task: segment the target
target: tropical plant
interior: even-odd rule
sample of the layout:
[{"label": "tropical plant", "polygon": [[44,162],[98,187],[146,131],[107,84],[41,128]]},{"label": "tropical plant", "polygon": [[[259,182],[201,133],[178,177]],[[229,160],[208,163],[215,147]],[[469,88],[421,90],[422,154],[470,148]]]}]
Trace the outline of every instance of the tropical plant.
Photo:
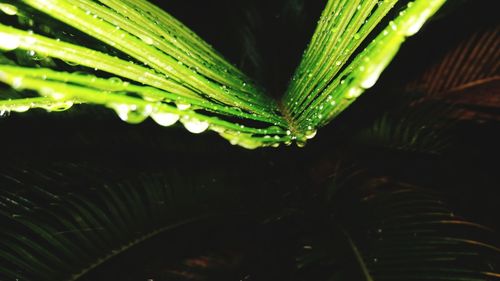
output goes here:
[{"label": "tropical plant", "polygon": [[[295,139],[301,145],[354,101],[364,90],[373,86],[406,37],[415,34],[445,1],[439,0],[410,2],[388,25],[381,20],[398,4],[398,0],[328,1],[309,45],[282,99],[276,101],[265,95],[262,89],[227,61],[196,35],[170,15],[146,1],[83,1],[8,1],[1,4],[3,13],[18,18],[19,23],[12,25],[14,18],[0,26],[0,31],[4,60],[1,71],[1,80],[16,89],[20,97],[3,99],[0,104],[2,112],[13,111],[20,112],[39,107],[52,111],[64,110],[76,103],[91,103],[102,104],[115,110],[121,119],[131,123],[138,123],[150,116],[160,125],[169,126],[180,120],[190,132],[200,133],[209,128],[234,143],[250,148],[288,143]],[[42,97],[31,97],[26,91],[37,91]],[[73,66],[71,73],[63,62]],[[17,55],[17,61],[8,58]],[[61,28],[60,21],[68,25]]]},{"label": "tropical plant", "polygon": [[[251,0],[228,4],[242,9],[240,18],[216,6],[202,13],[214,21],[217,14],[233,18],[235,37],[241,40],[241,56],[229,58],[240,63],[238,69],[182,23],[146,0],[37,0],[1,1],[0,42],[0,109],[2,132],[7,132],[0,142],[4,149],[0,172],[0,280],[398,280],[498,280],[500,276],[500,249],[497,217],[487,218],[499,211],[494,191],[500,181],[486,159],[497,160],[497,141],[488,134],[497,129],[499,117],[491,108],[498,107],[498,24],[480,20],[453,40],[440,37],[445,29],[462,22],[461,10],[471,15],[481,3],[461,1],[449,2],[426,32],[436,34],[413,39],[374,92],[350,106],[363,92],[374,85],[407,36],[414,35],[443,4],[444,0],[399,1],[395,0],[318,1],[317,15],[312,1],[286,0],[272,2]],[[272,22],[295,28],[288,37],[273,30],[268,33],[282,40],[311,40],[291,78],[285,66],[296,67],[287,52],[282,59],[268,48],[269,37],[261,38],[258,28],[269,29],[266,11]],[[167,130],[155,125],[170,126],[179,121],[192,134],[211,130],[238,146],[253,148],[295,143],[301,147],[323,126],[325,133],[304,148],[261,149],[253,152],[232,147],[205,133],[193,138],[174,126]],[[406,52],[426,53],[429,58],[404,61]],[[120,119],[139,126],[118,123],[106,108],[114,109]],[[483,209],[471,208],[469,199],[479,201]],[[217,4],[196,2],[200,10]],[[36,108],[66,112],[49,115]],[[232,34],[216,29],[222,38]],[[279,92],[284,88],[283,98],[271,97]],[[190,7],[191,19],[200,16]],[[173,5],[192,5],[187,0]],[[238,46],[227,40],[228,49]],[[325,126],[335,118],[334,126]]]}]

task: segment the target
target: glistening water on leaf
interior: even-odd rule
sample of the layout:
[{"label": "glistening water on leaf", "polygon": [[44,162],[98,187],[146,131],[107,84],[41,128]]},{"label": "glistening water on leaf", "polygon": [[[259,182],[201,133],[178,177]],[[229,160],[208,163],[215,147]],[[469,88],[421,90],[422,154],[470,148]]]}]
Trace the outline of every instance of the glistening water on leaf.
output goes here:
[{"label": "glistening water on leaf", "polygon": [[[42,108],[52,111],[70,108],[74,104],[89,103],[102,105],[115,110],[122,120],[132,123],[139,123],[150,117],[162,126],[171,126],[179,120],[191,133],[200,133],[211,129],[232,143],[248,148],[296,143],[300,146],[316,135],[317,130],[332,120],[367,89],[374,85],[381,73],[391,60],[406,37],[414,35],[446,0],[418,0],[405,4],[403,9],[392,20],[385,22],[387,15],[402,1],[392,0],[328,0],[312,38],[282,100],[278,101],[267,96],[264,90],[225,59],[193,32],[169,14],[145,0],[130,1],[104,0],[95,1],[85,0],[29,0],[17,1],[9,0],[1,3],[0,44],[3,58],[0,65],[0,80],[20,93],[21,97],[14,99],[0,98],[0,112],[23,112],[31,108]],[[59,31],[61,23],[65,24],[63,33]],[[32,97],[35,90],[42,98]]]},{"label": "glistening water on leaf", "polygon": [[[498,280],[500,276],[498,185],[500,180],[495,164],[499,157],[498,123],[464,121],[447,107],[455,102],[456,91],[433,101],[427,88],[405,90],[407,83],[427,70],[438,69],[419,85],[433,85],[437,95],[465,84],[496,76],[496,29],[481,22],[496,12],[480,1],[450,1],[421,35],[410,41],[372,92],[344,110],[360,92],[373,85],[382,70],[374,66],[399,47],[398,31],[410,34],[421,26],[420,21],[407,33],[401,23],[410,10],[432,2],[388,1],[261,0],[155,1],[223,53],[229,61],[238,62],[239,71],[180,24],[146,2],[132,0],[44,1],[0,0],[1,36],[11,39],[0,54],[1,91],[2,157],[0,164],[0,281],[58,280],[253,281],[460,280]],[[266,149],[251,151],[228,145],[217,134],[248,148],[294,143],[301,145],[333,117],[336,125],[319,130],[320,137],[303,149]],[[459,97],[479,98],[470,88]],[[329,103],[339,107],[336,113],[324,109]],[[66,113],[50,114],[43,112],[69,109]],[[306,48],[319,18],[318,26],[310,45]],[[279,102],[269,96],[285,95]],[[493,120],[500,120],[497,113],[490,111]],[[385,44],[390,36],[397,44]],[[367,66],[377,70],[368,76]],[[495,104],[484,100],[485,107]],[[202,134],[194,137],[186,131]]]}]

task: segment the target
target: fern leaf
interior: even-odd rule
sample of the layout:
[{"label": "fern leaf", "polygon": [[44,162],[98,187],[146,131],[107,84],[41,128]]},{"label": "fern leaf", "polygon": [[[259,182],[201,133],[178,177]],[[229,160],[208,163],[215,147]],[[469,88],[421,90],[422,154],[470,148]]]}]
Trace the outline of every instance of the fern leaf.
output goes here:
[{"label": "fern leaf", "polygon": [[[35,171],[28,169],[23,172],[30,176],[15,171],[0,174],[0,181],[3,187],[0,193],[0,221],[2,225],[0,247],[0,279],[5,280],[77,280],[93,269],[115,256],[148,239],[175,228],[210,217],[209,213],[201,210],[211,204],[196,184],[184,182],[178,174],[173,173],[166,178],[160,175],[143,176],[135,180],[110,185],[98,178],[98,173],[79,166],[73,166],[72,178],[68,178],[66,173],[60,174],[59,168],[53,171],[49,169]],[[216,186],[211,186],[211,193],[216,190]]]},{"label": "fern leaf", "polygon": [[434,192],[425,189],[384,178],[370,180],[360,187],[352,189],[336,201],[334,214],[340,224],[332,227],[329,236],[313,241],[308,252],[299,258],[302,271],[322,269],[326,276],[319,280],[337,280],[333,276],[350,276],[349,280],[496,280],[500,275],[500,250],[496,233],[492,229],[470,221],[454,213],[450,207]]},{"label": "fern leaf", "polygon": [[494,114],[495,109],[500,107],[499,91],[500,75],[498,62],[500,58],[499,44],[500,40],[498,35],[500,30],[498,26],[494,26],[478,30],[465,37],[425,70],[423,74],[410,83],[407,87],[409,91],[418,91],[424,93],[427,99],[436,99],[457,104],[457,107],[462,107],[464,112],[455,113],[451,116],[461,119],[477,118],[499,120],[498,116]]}]

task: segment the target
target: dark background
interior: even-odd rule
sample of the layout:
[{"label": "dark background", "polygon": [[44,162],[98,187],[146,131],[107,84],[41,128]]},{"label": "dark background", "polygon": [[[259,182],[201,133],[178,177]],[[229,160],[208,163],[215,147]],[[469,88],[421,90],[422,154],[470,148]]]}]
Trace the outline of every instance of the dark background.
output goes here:
[{"label": "dark background", "polygon": [[[398,101],[394,96],[399,94],[401,87],[467,35],[480,27],[494,25],[497,21],[495,9],[485,9],[493,1],[450,1],[434,19],[418,34],[407,41],[396,58],[382,76],[378,84],[364,95],[336,120],[318,132],[317,136],[305,148],[289,147],[259,149],[252,151],[232,146],[212,132],[194,136],[180,127],[162,128],[150,120],[138,125],[123,124],[111,111],[91,106],[78,106],[67,112],[48,114],[40,110],[21,114],[12,113],[9,117],[0,119],[2,134],[0,144],[6,148],[2,153],[2,166],[31,164],[38,165],[60,161],[72,161],[89,162],[141,171],[166,169],[170,167],[191,167],[194,171],[216,166],[245,170],[250,174],[267,182],[292,175],[311,185],[324,181],[333,163],[356,131],[370,125],[374,119]],[[314,0],[309,1],[291,0],[268,1],[258,0],[232,1],[227,0],[211,1],[182,0],[178,1],[155,1],[210,43],[232,62],[263,83],[270,93],[279,96],[286,87],[287,81],[299,61],[301,53],[306,46],[322,8],[322,1]],[[444,156],[418,159],[414,160],[404,155],[389,156],[378,150],[357,153],[381,174],[391,173],[407,181],[444,190],[457,200],[457,205],[491,225],[498,225],[499,206],[494,195],[500,183],[498,169],[499,144],[498,122],[471,122],[460,124],[450,137],[453,143]],[[255,40],[252,46],[245,46],[247,34],[243,31],[250,26]],[[253,48],[258,58],[253,62],[247,50]],[[260,175],[267,170],[267,176]]]},{"label": "dark background", "polygon": [[[11,115],[0,119],[2,153],[0,166],[1,172],[28,167],[44,167],[59,163],[81,163],[103,169],[113,169],[124,178],[143,172],[159,172],[175,169],[196,175],[215,173],[234,174],[241,181],[251,182],[258,192],[264,193],[266,188],[305,188],[313,191],[320,190],[332,174],[336,161],[343,156],[363,167],[370,167],[373,173],[441,191],[457,211],[470,219],[500,230],[498,195],[500,184],[499,162],[500,152],[499,121],[473,121],[462,122],[449,132],[450,146],[442,155],[415,155],[373,148],[358,150],[349,145],[353,135],[360,129],[367,127],[382,113],[401,101],[398,97],[402,87],[462,39],[479,28],[497,23],[498,16],[492,0],[466,1],[450,0],[444,9],[417,35],[408,40],[396,58],[382,76],[378,84],[364,95],[336,120],[318,132],[316,138],[310,141],[305,148],[287,147],[259,149],[252,151],[233,146],[212,132],[196,135],[190,134],[180,126],[169,128],[160,127],[150,120],[138,125],[123,124],[111,111],[91,106],[78,106],[67,112],[49,114],[42,111]],[[191,0],[161,1],[156,2],[210,43],[228,59],[258,81],[275,97],[281,96],[307,44],[325,1],[313,0],[279,0],[205,1]]]}]

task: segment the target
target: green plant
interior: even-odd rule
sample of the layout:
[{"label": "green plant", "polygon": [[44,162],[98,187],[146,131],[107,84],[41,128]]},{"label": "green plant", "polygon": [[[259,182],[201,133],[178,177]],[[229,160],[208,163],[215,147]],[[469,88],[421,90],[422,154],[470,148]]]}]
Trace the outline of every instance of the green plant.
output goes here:
[{"label": "green plant", "polygon": [[[232,142],[248,148],[263,146],[276,146],[296,140],[299,145],[304,145],[306,140],[313,137],[318,129],[332,120],[367,89],[373,86],[406,37],[415,34],[430,16],[434,14],[445,1],[439,0],[409,2],[396,18],[388,23],[381,22],[396,4],[398,0],[328,1],[312,38],[282,100],[277,101],[265,95],[262,89],[227,61],[191,31],[168,14],[146,1],[8,1],[1,4],[3,13],[20,19],[16,27],[5,24],[0,25],[1,46],[9,63],[1,65],[0,80],[16,89],[21,96],[14,99],[3,99],[0,103],[1,112],[12,111],[23,112],[31,108],[41,107],[50,111],[67,109],[76,103],[92,103],[104,105],[115,110],[120,118],[131,123],[138,123],[150,116],[160,125],[169,126],[180,120],[189,131],[196,133],[211,129]],[[8,59],[11,52],[25,52],[24,57],[29,63],[15,62]],[[76,66],[73,72],[64,71],[60,61]],[[41,97],[26,96],[26,91],[37,91]],[[74,35],[86,37],[86,42],[75,42]],[[54,19],[69,25],[61,30]],[[375,29],[379,34],[373,35]]]},{"label": "green plant", "polygon": [[[487,133],[477,120],[498,120],[498,115],[488,108],[495,106],[495,94],[474,91],[498,80],[496,64],[498,60],[496,26],[465,32],[458,42],[451,42],[436,59],[422,60],[423,70],[414,62],[398,61],[388,78],[399,72],[411,72],[409,81],[387,80],[374,91],[378,91],[337,116],[360,93],[356,83],[371,85],[392,57],[399,44],[378,45],[371,42],[408,3],[399,1],[391,15],[369,17],[379,25],[364,40],[346,37],[338,44],[361,44],[343,57],[344,66],[331,70],[325,66],[336,64],[336,58],[318,51],[320,45],[332,48],[334,56],[340,49],[319,27],[281,103],[264,96],[262,90],[170,17],[171,36],[185,35],[188,41],[166,41],[158,28],[145,22],[161,11],[142,1],[44,1],[2,1],[0,8],[11,17],[2,18],[0,37],[23,38],[19,43],[27,43],[36,35],[6,27],[10,25],[70,42],[72,51],[88,45],[106,55],[82,52],[62,60],[40,50],[16,48],[1,53],[2,113],[40,107],[53,111],[66,109],[76,103],[81,105],[61,114],[39,114],[38,110],[1,119],[0,124],[7,137],[0,138],[3,151],[0,166],[0,280],[255,280],[325,281],[330,280],[497,280],[500,276],[500,250],[497,231],[482,224],[498,228],[497,184],[500,180],[487,160],[498,160],[497,138],[487,134],[499,128],[495,122]],[[39,12],[32,7],[63,9],[72,12],[52,15],[70,18],[78,5],[106,15],[130,34],[120,48],[98,43],[97,36],[91,36]],[[120,118],[135,124],[150,116],[163,126],[179,120],[194,133],[209,128],[243,147],[271,146],[296,140],[299,145],[337,115],[336,127],[323,128],[326,133],[305,148],[263,149],[251,152],[231,146],[205,133],[194,139],[173,128],[166,130],[149,122],[134,127],[120,122],[105,109],[87,104],[98,103],[116,110]],[[178,77],[165,77],[160,64],[180,60],[170,55],[191,48],[194,53],[177,53],[199,67],[200,77],[184,76],[191,70],[183,60]],[[255,67],[264,61],[253,47],[252,26],[244,26],[245,52]],[[377,1],[330,1],[327,8],[337,4],[362,12]],[[162,80],[138,81],[123,75],[130,68],[141,69]],[[363,66],[377,67],[367,78],[355,62],[376,57],[380,62]],[[292,14],[306,1],[283,0],[284,12]],[[105,27],[98,16],[77,13],[93,28]],[[417,45],[418,52],[429,54],[429,41]],[[139,16],[136,10],[120,10],[137,5],[149,10]],[[405,25],[405,11],[395,23],[399,31]],[[446,45],[446,39],[427,37],[434,45]],[[480,103],[468,103],[479,92],[485,99]],[[444,27],[448,28],[464,21],[462,15]],[[64,44],[56,40],[43,40],[61,48]],[[95,63],[97,70],[74,63]],[[324,87],[321,76],[329,77],[330,87]],[[439,22],[429,27],[440,35]],[[339,109],[321,107],[334,101]],[[166,60],[153,60],[151,50]],[[54,53],[67,53],[69,49],[50,49]],[[134,55],[150,60],[145,66]],[[139,22],[150,29],[134,27]],[[396,1],[382,1],[382,7]],[[0,43],[16,45],[17,40]],[[360,22],[353,20],[344,29]]]}]

